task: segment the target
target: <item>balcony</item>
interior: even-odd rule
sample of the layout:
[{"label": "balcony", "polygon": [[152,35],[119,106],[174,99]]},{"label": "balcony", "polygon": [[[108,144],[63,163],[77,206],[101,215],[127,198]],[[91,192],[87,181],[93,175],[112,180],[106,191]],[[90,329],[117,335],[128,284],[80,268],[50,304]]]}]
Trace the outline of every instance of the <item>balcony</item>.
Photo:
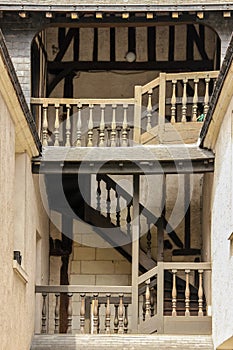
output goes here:
[{"label": "balcony", "polygon": [[200,128],[208,110],[210,97],[219,71],[195,72],[170,74],[162,73],[155,79],[143,86],[135,86],[135,95],[131,98],[102,99],[88,98],[31,98],[32,109],[38,122],[38,129],[43,146],[68,147],[129,147],[139,145],[154,145],[164,143],[168,144],[187,143],[193,143],[197,141]]}]

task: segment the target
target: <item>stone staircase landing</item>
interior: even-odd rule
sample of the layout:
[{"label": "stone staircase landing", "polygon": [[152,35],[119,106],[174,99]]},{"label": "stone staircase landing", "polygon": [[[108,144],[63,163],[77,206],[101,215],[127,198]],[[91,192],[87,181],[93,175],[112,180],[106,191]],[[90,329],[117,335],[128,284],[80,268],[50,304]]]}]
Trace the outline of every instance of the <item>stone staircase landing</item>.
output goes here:
[{"label": "stone staircase landing", "polygon": [[105,350],[109,349],[113,350],[116,349],[121,350],[137,350],[141,349],[152,350],[164,350],[162,349],[171,350],[175,349],[180,350],[214,350],[211,336],[196,335],[194,336],[190,335],[186,336],[178,335],[73,335],[35,335],[32,343],[31,350],[93,350]]}]

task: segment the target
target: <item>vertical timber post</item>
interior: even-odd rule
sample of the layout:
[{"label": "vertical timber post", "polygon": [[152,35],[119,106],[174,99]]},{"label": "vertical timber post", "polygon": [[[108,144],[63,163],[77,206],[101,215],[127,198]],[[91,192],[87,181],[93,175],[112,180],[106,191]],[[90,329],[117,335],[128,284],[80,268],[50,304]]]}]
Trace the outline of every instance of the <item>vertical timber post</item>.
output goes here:
[{"label": "vertical timber post", "polygon": [[135,145],[136,145],[140,144],[141,140],[141,113],[142,87],[140,86],[135,86],[135,90],[134,97],[135,101],[134,110],[134,123],[133,140]]},{"label": "vertical timber post", "polygon": [[165,130],[165,119],[166,115],[165,111],[166,97],[166,73],[160,73],[160,77],[159,94],[159,117],[158,122],[159,130],[158,128],[159,135],[159,139],[162,144],[163,139],[163,135]]},{"label": "vertical timber post", "polygon": [[163,254],[163,250],[164,230],[164,226],[163,219],[164,218],[160,217],[158,223],[157,238],[158,250],[158,254],[157,258],[158,262],[158,266],[157,285],[157,307],[158,323],[157,332],[161,334],[162,333],[164,332],[164,319],[163,315],[164,303],[164,273]]},{"label": "vertical timber post", "polygon": [[132,323],[132,332],[137,334],[138,330],[138,279],[139,259],[139,237],[140,231],[139,233],[140,228],[139,207],[139,191],[140,193],[139,182],[140,178],[139,175],[133,175],[133,214],[132,237],[132,308],[133,312]]}]

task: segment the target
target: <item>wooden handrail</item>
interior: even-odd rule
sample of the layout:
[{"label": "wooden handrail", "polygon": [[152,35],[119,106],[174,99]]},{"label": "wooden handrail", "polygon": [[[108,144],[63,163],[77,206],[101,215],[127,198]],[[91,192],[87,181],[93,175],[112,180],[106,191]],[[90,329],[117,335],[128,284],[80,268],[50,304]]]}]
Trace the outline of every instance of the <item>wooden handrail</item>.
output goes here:
[{"label": "wooden handrail", "polygon": [[112,99],[103,99],[83,98],[78,99],[76,98],[40,98],[32,97],[31,100],[31,104],[38,105],[44,105],[42,104],[49,105],[80,105],[78,104],[85,105],[99,105],[103,104],[108,105],[115,105],[113,104],[121,105],[125,104],[134,105],[135,101],[135,99],[134,98]]},{"label": "wooden handrail", "polygon": [[38,293],[87,293],[85,294],[92,293],[112,293],[110,294],[118,293],[131,294],[132,290],[132,286],[110,286],[84,285],[37,285],[35,288],[35,292]]},{"label": "wooden handrail", "polygon": [[211,263],[209,262],[165,262],[163,263],[164,267],[164,270],[169,270],[173,269],[180,270],[184,270],[188,269],[193,270],[200,270],[198,269],[207,270],[211,270]]}]

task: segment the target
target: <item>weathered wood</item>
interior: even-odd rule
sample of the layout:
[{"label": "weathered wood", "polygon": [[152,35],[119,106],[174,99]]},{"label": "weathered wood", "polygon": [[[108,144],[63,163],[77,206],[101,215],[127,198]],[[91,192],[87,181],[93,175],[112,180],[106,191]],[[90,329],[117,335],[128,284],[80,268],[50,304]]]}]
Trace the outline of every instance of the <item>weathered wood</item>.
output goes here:
[{"label": "weathered wood", "polygon": [[190,293],[189,278],[190,270],[186,269],[185,271],[186,279],[185,298],[185,316],[190,316]]},{"label": "weathered wood", "polygon": [[133,140],[135,144],[140,144],[141,128],[141,112],[142,94],[142,87],[140,86],[135,86],[134,93],[134,105],[135,103],[134,112],[134,135]]},{"label": "weathered wood", "polygon": [[46,334],[47,332],[47,311],[46,302],[47,294],[46,292],[42,292],[43,301],[42,306],[42,319],[41,332],[42,334]]},{"label": "weathered wood", "polygon": [[107,299],[106,307],[105,322],[105,332],[106,334],[110,334],[110,324],[111,316],[110,301],[110,296],[112,295],[108,294],[106,295]]},{"label": "weathered wood", "polygon": [[203,316],[203,270],[198,270],[199,278],[198,296],[198,306],[199,304],[198,316]]},{"label": "weathered wood", "polygon": [[54,318],[55,324],[54,333],[57,334],[59,333],[59,314],[60,304],[59,306],[60,293],[55,293],[56,302],[55,307]]},{"label": "weathered wood", "polygon": [[80,294],[81,298],[80,315],[80,330],[81,334],[84,334],[85,332],[85,293],[82,293]]},{"label": "weathered wood", "polygon": [[139,176],[134,174],[133,179],[133,213],[132,236],[132,307],[134,311],[134,316],[132,320],[132,332],[137,334],[138,328],[138,281],[139,261],[139,238],[140,234],[139,229],[140,225],[139,204],[139,195],[140,191],[139,182]]},{"label": "weathered wood", "polygon": [[177,295],[176,280],[176,276],[177,270],[172,270],[173,277],[172,292],[172,316],[176,316],[177,314],[176,309]]}]

